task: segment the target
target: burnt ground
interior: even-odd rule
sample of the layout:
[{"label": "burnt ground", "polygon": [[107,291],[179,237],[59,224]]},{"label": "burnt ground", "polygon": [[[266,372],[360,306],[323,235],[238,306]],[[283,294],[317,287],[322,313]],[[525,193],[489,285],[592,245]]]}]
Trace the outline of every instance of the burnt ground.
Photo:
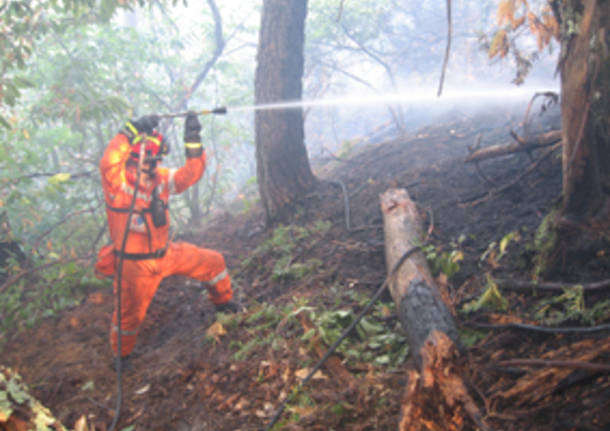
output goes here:
[{"label": "burnt ground", "polygon": [[[374,143],[364,138],[349,155],[315,161],[314,168],[321,184],[299,209],[292,228],[264,230],[262,210],[256,206],[247,213],[221,214],[201,231],[184,235],[188,240],[224,253],[243,312],[218,316],[195,283],[176,277],[165,280],[157,293],[140,334],[134,356],[135,371],[124,376],[122,413],[118,430],[134,425],[136,430],[263,430],[285,397],[328,347],[320,332],[310,337],[325,310],[360,310],[386,276],[379,195],[389,187],[405,187],[419,208],[437,257],[463,256],[447,277],[439,275],[439,284],[446,292],[467,348],[459,366],[486,421],[496,430],[610,430],[610,383],[606,373],[576,368],[530,367],[500,363],[515,358],[557,359],[609,364],[610,341],[607,332],[583,334],[544,334],[508,329],[480,329],[473,324],[515,322],[564,325],[602,324],[610,321],[608,306],[593,310],[609,298],[606,293],[584,294],[575,300],[576,290],[552,295],[532,291],[516,292],[500,289],[502,297],[471,313],[462,311],[484,288],[488,274],[514,280],[531,280],[534,232],[560,196],[561,162],[559,150],[547,154],[530,173],[523,173],[548,150],[512,155],[481,162],[480,167],[487,180],[462,161],[479,135],[483,146],[510,142],[510,129],[522,133],[523,106],[513,112],[490,110],[467,115],[456,113],[399,139]],[[29,384],[33,394],[70,428],[84,414],[97,430],[106,430],[115,414],[116,376],[109,366],[111,355],[107,337],[112,304],[110,288],[91,288],[87,300],[59,316],[13,335],[3,350],[3,363],[16,369]],[[397,427],[407,367],[412,366],[410,359],[388,365],[370,360],[375,356],[343,351],[330,361],[285,411],[277,429],[305,430],[391,430]],[[557,281],[587,282],[609,278],[608,250],[600,250],[596,258],[571,266]],[[401,333],[389,296],[385,295],[369,319],[389,333]],[[559,128],[557,115],[542,116],[533,132]],[[366,334],[345,341],[357,350]],[[393,354],[391,345],[381,347]],[[347,199],[337,181],[347,190]]]}]

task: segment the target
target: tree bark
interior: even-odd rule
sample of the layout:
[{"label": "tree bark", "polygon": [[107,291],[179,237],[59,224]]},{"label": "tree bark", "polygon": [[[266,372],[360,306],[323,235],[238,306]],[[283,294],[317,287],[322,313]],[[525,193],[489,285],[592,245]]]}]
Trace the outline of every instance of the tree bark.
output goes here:
[{"label": "tree bark", "polygon": [[610,227],[610,100],[608,96],[610,92],[610,5],[607,1],[589,0],[562,0],[560,4],[562,41],[560,66],[561,76],[561,96],[563,148],[563,203],[559,213],[561,219],[570,223],[593,226],[599,223],[606,228]]},{"label": "tree bark", "polygon": [[[389,285],[392,297],[396,305],[399,318],[403,327],[407,333],[409,344],[414,353],[419,351],[432,331],[438,330],[448,335],[450,339],[457,343],[457,330],[451,314],[442,299],[435,282],[430,272],[424,255],[419,251],[402,264],[395,277]],[[390,189],[381,195],[381,206],[384,222],[386,265],[389,272],[403,254],[423,241],[421,234],[422,230],[415,204],[410,199],[405,189]]]},{"label": "tree bark", "polygon": [[[292,213],[296,204],[314,187],[316,182],[310,167],[304,139],[303,113],[301,107],[286,109],[260,109],[255,112],[256,157],[257,163],[257,181],[262,202],[265,209],[268,223],[288,219]],[[307,0],[265,0],[263,6],[255,80],[255,104],[260,105],[285,101],[299,101],[302,97],[302,79],[304,67],[304,34],[307,5]]]},{"label": "tree bark", "polygon": [[560,38],[561,44],[559,66],[561,81],[562,154],[562,201],[540,226],[537,236],[541,239],[535,261],[535,274],[546,278],[563,273],[570,274],[573,268],[593,259],[608,260],[597,253],[610,245],[610,101],[608,97],[610,93],[610,5],[608,1],[590,0],[556,0],[556,17],[560,24]]},{"label": "tree bark", "polygon": [[[481,429],[488,429],[482,420],[478,408],[470,396],[456,367],[460,347],[457,330],[452,315],[443,300],[422,253],[415,253],[402,264],[389,284],[391,294],[396,305],[398,317],[407,335],[408,342],[414,357],[416,368],[408,370],[408,382],[402,402],[401,418],[399,424],[399,431],[419,431],[424,423],[436,425],[426,429],[459,430],[470,425],[462,419],[466,416]],[[404,254],[421,243],[421,223],[415,206],[404,189],[390,189],[381,196],[381,207],[384,219],[386,266],[390,272]]]}]

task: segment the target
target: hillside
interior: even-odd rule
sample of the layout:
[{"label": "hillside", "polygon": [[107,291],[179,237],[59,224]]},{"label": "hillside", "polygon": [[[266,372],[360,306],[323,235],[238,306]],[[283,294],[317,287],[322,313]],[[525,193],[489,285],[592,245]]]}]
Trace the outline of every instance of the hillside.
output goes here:
[{"label": "hillside", "polygon": [[[459,364],[488,423],[496,430],[600,430],[610,428],[608,409],[610,382],[606,374],[581,368],[526,367],[499,363],[514,358],[537,358],[609,363],[610,343],[607,332],[586,334],[544,334],[502,329],[483,329],[473,324],[518,322],[577,326],[610,322],[606,292],[584,294],[573,289],[551,295],[532,291],[514,292],[500,288],[501,296],[476,304],[489,274],[502,279],[530,280],[535,232],[558,198],[562,187],[560,150],[516,154],[482,162],[479,166],[487,180],[463,160],[479,136],[483,146],[512,142],[509,131],[523,132],[524,105],[512,110],[488,109],[467,115],[455,112],[442,120],[399,139],[374,142],[365,139],[348,154],[317,162],[314,168],[321,185],[307,199],[292,225],[265,230],[260,207],[243,214],[221,214],[202,231],[180,236],[223,253],[235,282],[236,297],[245,311],[232,315],[217,315],[194,282],[176,277],[163,281],[140,333],[134,359],[135,371],[124,376],[123,407],[119,430],[135,424],[135,430],[263,430],[283,400],[354,314],[361,309],[386,276],[379,194],[391,187],[405,187],[421,209],[433,246],[428,248],[431,264],[442,271],[437,279],[447,294],[468,350]],[[106,430],[113,418],[117,387],[107,335],[112,306],[111,290],[92,289],[86,301],[56,318],[14,335],[3,351],[3,363],[19,371],[36,397],[70,428],[84,414],[97,430]],[[407,353],[390,297],[386,295],[361,326],[282,415],[283,430],[396,430],[408,359],[401,361]],[[569,266],[556,281],[584,283],[608,278],[610,266],[607,249],[582,264]],[[537,117],[531,133],[560,127],[556,113]]]}]

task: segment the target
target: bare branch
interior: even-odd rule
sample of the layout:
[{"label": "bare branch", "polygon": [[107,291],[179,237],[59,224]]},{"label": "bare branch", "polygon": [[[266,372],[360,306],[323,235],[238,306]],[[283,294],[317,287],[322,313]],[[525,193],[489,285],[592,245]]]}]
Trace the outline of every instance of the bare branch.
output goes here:
[{"label": "bare branch", "polygon": [[512,359],[510,360],[500,361],[499,365],[504,367],[521,366],[537,366],[551,368],[566,368],[583,369],[596,372],[610,372],[610,365],[572,360],[554,360],[532,359]]},{"label": "bare branch", "polygon": [[604,324],[596,326],[586,327],[548,327],[516,323],[502,324],[466,323],[469,325],[486,329],[494,329],[499,330],[506,329],[519,330],[528,332],[549,333],[559,334],[566,333],[586,333],[605,332],[610,331],[610,324]]},{"label": "bare branch", "polygon": [[56,228],[71,219],[72,217],[86,213],[92,213],[99,208],[99,204],[98,206],[81,210],[75,211],[66,215],[61,219],[50,227],[44,232],[35,239],[34,244],[34,248],[38,248],[38,245],[41,240],[49,234]]},{"label": "bare branch", "polygon": [[184,95],[178,106],[177,110],[182,110],[187,109],[188,101],[192,95],[207,76],[210,71],[221,55],[223,51],[225,44],[223,37],[222,24],[222,19],[216,4],[214,0],[208,0],[208,4],[212,12],[215,24],[215,35],[216,45],[214,53],[211,59],[206,62],[201,72],[199,73],[194,82]]},{"label": "bare branch", "polygon": [[450,50],[451,46],[452,30],[451,5],[451,0],[447,0],[447,8],[448,30],[447,42],[444,60],[437,94],[437,97],[441,97],[445,76],[446,70],[449,58]]},{"label": "bare branch", "polygon": [[16,274],[3,283],[0,287],[0,293],[10,286],[14,284],[18,281],[25,276],[38,271],[51,267],[51,266],[65,264],[76,261],[85,261],[90,259],[94,257],[94,254],[90,254],[85,256],[73,258],[65,259],[59,259],[53,260],[39,266],[31,268],[25,269]]},{"label": "bare branch", "polygon": [[590,283],[554,283],[556,282],[539,283],[528,281],[509,280],[503,279],[496,279],[495,282],[504,289],[515,291],[555,291],[553,292],[561,291],[578,286],[581,286],[584,291],[604,290],[610,288],[610,279],[608,279]]}]

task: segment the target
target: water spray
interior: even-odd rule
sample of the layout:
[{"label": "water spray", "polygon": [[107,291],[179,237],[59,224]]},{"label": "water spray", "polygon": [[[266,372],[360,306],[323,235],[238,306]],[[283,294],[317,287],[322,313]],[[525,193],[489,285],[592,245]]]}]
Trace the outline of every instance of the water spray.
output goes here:
[{"label": "water spray", "polygon": [[233,112],[294,109],[312,107],[338,106],[343,105],[353,106],[383,104],[422,104],[426,103],[459,102],[463,103],[492,101],[497,100],[516,100],[529,98],[534,94],[544,92],[558,93],[559,89],[517,88],[502,89],[492,88],[486,88],[462,90],[444,91],[442,97],[436,97],[434,90],[418,88],[407,91],[384,94],[362,95],[313,100],[292,100],[261,104],[245,105],[229,107],[224,106],[196,111],[174,113],[158,114],[159,118],[167,118],[186,117],[190,112],[199,115],[207,115],[211,114],[222,115],[227,114],[229,108]]}]

